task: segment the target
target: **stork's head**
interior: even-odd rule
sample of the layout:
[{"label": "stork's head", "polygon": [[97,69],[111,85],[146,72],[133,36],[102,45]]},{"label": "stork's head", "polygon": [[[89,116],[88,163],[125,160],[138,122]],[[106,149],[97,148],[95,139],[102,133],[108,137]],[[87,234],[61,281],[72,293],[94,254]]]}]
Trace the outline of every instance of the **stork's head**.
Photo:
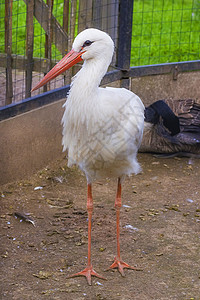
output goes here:
[{"label": "stork's head", "polygon": [[112,40],[108,34],[104,32],[97,29],[90,28],[85,30],[78,34],[73,43],[72,48],[75,52],[83,54],[81,56],[83,60],[86,60],[96,58],[103,56],[103,57],[108,56],[106,57],[112,58],[114,48],[114,44]]},{"label": "stork's head", "polygon": [[45,76],[32,90],[33,91],[41,87],[77,63],[83,60],[102,59],[102,63],[104,63],[106,58],[109,64],[111,61],[114,49],[114,44],[112,40],[108,34],[95,28],[90,28],[85,30],[78,34],[74,41],[72,46],[72,50],[59,61]]}]

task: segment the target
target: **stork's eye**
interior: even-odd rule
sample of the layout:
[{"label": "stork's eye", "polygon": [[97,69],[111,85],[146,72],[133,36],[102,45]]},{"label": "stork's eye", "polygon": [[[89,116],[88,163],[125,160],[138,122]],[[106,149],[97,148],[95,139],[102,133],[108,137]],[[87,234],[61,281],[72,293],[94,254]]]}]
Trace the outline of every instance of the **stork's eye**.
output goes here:
[{"label": "stork's eye", "polygon": [[83,45],[82,47],[85,48],[83,47],[90,46],[93,42],[89,40],[88,40],[86,40]]}]

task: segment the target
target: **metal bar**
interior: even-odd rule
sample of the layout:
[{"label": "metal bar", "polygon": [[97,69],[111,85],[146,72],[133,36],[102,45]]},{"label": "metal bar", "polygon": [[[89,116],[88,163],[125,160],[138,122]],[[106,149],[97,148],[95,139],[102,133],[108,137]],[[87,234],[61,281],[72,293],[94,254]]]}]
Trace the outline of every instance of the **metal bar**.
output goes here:
[{"label": "metal bar", "polygon": [[198,60],[194,61],[169,63],[154,65],[141,66],[135,67],[131,67],[129,71],[127,72],[127,76],[132,77],[140,77],[145,76],[156,75],[172,73],[173,73],[175,69],[177,73],[185,72],[196,71],[200,70],[200,60]]},{"label": "metal bar", "polygon": [[6,63],[6,99],[5,101],[6,105],[12,103],[13,93],[12,74],[12,55],[11,57],[12,51],[12,12],[13,0],[8,0],[6,1],[5,2],[5,43]]},{"label": "metal bar", "polygon": [[34,33],[34,26],[33,22],[34,10],[34,0],[27,0],[27,6],[26,25],[26,55],[27,59],[26,63],[25,82],[25,97],[27,98],[31,96],[31,92],[32,81],[33,61],[33,53]]},{"label": "metal bar", "polygon": [[119,21],[118,30],[118,41],[117,58],[116,65],[117,67],[123,69],[121,70],[125,70],[129,69],[130,65],[131,46],[132,30],[132,25],[133,5],[133,0],[129,0],[123,1],[121,0],[119,4],[119,16],[118,23]]},{"label": "metal bar", "polygon": [[[132,30],[132,26],[133,4],[133,0],[128,0],[124,1],[120,0],[119,7],[119,16],[118,23],[119,21],[118,30],[118,43],[117,47],[116,66],[119,68],[123,70],[128,70],[130,67],[131,46]],[[122,78],[121,85],[122,87],[129,88],[130,81],[128,77],[123,79]]]}]

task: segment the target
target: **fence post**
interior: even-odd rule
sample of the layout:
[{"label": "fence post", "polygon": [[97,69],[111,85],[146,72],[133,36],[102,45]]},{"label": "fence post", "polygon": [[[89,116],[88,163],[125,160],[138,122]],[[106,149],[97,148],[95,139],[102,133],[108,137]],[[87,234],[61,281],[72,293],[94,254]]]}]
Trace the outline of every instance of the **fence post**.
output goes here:
[{"label": "fence post", "polygon": [[129,84],[130,80],[129,81],[128,71],[130,67],[131,48],[132,28],[133,3],[135,1],[131,0],[125,0],[127,1],[120,0],[119,7],[118,31],[118,43],[117,52],[116,67],[121,69],[123,73],[123,77],[121,81],[121,86],[127,88],[129,88]]},{"label": "fence post", "polygon": [[34,12],[34,0],[28,0],[26,4],[27,5],[26,24],[26,53],[27,61],[25,69],[26,69],[25,74],[25,97],[27,98],[31,96],[32,77],[33,65],[33,54],[34,34],[34,18],[33,20]]},{"label": "fence post", "polygon": [[[92,26],[95,28],[102,30],[106,32],[110,35],[113,40],[115,44],[117,44],[118,34],[118,22],[119,2],[120,0],[111,1],[105,0],[93,0],[93,13]],[[116,54],[115,52],[113,58],[112,62],[112,66],[117,64],[116,63]]]},{"label": "fence post", "polygon": [[6,95],[5,104],[7,105],[12,103],[13,95],[12,73],[12,14],[13,0],[7,0],[9,1],[5,1],[5,43],[6,63]]},{"label": "fence post", "polygon": [[[49,70],[51,69],[51,65],[52,47],[52,25],[51,21],[52,19],[52,15],[54,0],[47,0],[46,3],[46,4],[48,8],[47,28],[47,30],[45,34],[45,58],[47,58],[48,71]],[[43,86],[43,92],[47,92],[50,88],[50,83],[47,84]],[[45,76],[48,73],[44,73]]]}]

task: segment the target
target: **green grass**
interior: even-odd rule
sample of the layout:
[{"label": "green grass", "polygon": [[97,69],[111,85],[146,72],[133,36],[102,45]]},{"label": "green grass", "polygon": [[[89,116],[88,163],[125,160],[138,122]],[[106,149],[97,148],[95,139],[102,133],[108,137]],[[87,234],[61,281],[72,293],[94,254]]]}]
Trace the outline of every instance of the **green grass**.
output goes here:
[{"label": "green grass", "polygon": [[[131,66],[154,64],[183,61],[196,60],[200,58],[200,0],[134,0],[133,26],[132,37]],[[23,0],[13,0],[13,20],[12,43],[12,53],[19,55],[25,55],[26,18],[26,6]],[[45,32],[35,18],[34,20],[34,57],[44,57]],[[5,50],[4,31],[5,0],[1,0],[0,5],[0,51],[2,54]],[[53,14],[62,25],[62,21],[63,0],[54,0],[54,7]],[[52,59],[60,59],[61,55],[53,44],[52,51]]]},{"label": "green grass", "polygon": [[154,0],[150,1],[146,0],[135,0],[134,5],[132,37],[131,66],[136,65],[134,66],[174,62],[197,60],[200,58],[200,0]]}]

